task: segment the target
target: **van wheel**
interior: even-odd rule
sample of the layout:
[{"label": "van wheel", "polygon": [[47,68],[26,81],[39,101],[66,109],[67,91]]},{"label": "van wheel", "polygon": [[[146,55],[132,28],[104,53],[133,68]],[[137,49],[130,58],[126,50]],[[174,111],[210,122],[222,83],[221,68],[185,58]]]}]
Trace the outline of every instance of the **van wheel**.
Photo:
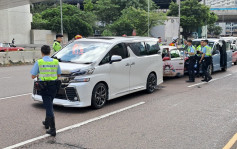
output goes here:
[{"label": "van wheel", "polygon": [[153,93],[154,92],[157,85],[157,78],[155,74],[154,73],[150,73],[147,79],[147,83],[146,88],[147,93]]},{"label": "van wheel", "polygon": [[94,88],[92,94],[92,107],[96,109],[98,109],[102,108],[105,104],[108,98],[108,90],[105,84],[101,83],[98,83]]},{"label": "van wheel", "polygon": [[212,75],[213,71],[213,66],[211,65],[209,65],[207,71],[208,69],[209,74]]}]

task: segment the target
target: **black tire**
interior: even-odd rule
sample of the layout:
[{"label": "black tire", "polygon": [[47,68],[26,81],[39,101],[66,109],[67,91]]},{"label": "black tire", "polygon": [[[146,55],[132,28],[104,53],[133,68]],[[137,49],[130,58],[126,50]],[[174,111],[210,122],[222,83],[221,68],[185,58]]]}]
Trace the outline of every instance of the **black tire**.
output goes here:
[{"label": "black tire", "polygon": [[207,71],[208,69],[209,74],[212,75],[213,71],[213,66],[211,65],[209,65]]},{"label": "black tire", "polygon": [[92,94],[92,102],[91,106],[96,109],[98,109],[102,108],[105,104],[108,98],[108,90],[106,85],[102,83],[98,83],[94,88]]},{"label": "black tire", "polygon": [[23,51],[23,49],[21,49],[18,51]]},{"label": "black tire", "polygon": [[147,93],[153,93],[155,91],[157,84],[157,78],[155,74],[153,73],[151,73],[148,75],[146,89]]},{"label": "black tire", "polygon": [[237,62],[234,62],[234,65],[237,65]]}]

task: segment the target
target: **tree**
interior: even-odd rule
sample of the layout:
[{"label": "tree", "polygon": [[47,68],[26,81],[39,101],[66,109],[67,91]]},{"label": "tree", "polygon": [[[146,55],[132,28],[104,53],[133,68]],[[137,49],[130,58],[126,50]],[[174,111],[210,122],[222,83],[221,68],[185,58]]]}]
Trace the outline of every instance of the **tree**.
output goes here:
[{"label": "tree", "polygon": [[[148,13],[144,10],[139,8],[137,9],[133,7],[129,7],[129,8],[123,10],[122,13],[121,17],[112,24],[109,27],[110,30],[117,35],[120,36],[124,34],[128,35],[132,35],[132,31],[135,29],[138,35],[142,36],[147,35],[148,29],[148,16],[147,18]],[[149,26],[150,28],[159,24],[161,24],[166,20],[166,16],[162,13],[150,12]]]},{"label": "tree", "polygon": [[[96,17],[93,13],[79,10],[76,6],[67,4],[63,4],[63,27],[65,32],[68,33],[69,39],[73,38],[75,35],[80,34],[84,36],[88,36],[93,34],[93,30],[92,27],[95,26]],[[33,19],[33,23],[32,23],[34,27],[38,27],[41,29],[49,29],[51,30],[59,33],[61,29],[60,9],[59,5],[58,7],[44,10],[44,11],[39,14],[35,15],[34,15]],[[42,21],[44,24],[42,27],[40,24]]]},{"label": "tree", "polygon": [[212,25],[208,25],[208,33],[211,34],[212,38],[213,37],[215,36],[213,35],[218,36],[222,33],[222,28],[219,26],[214,25],[216,24],[210,24]]},{"label": "tree", "polygon": [[[212,24],[216,22],[218,18],[217,15],[211,12],[209,7],[202,4],[197,1],[199,0],[186,0],[181,2],[181,25],[183,28],[183,36],[187,38],[189,35],[199,27],[201,27],[207,24]],[[172,2],[169,8],[169,10],[167,14],[169,16],[178,16],[178,4]]]}]

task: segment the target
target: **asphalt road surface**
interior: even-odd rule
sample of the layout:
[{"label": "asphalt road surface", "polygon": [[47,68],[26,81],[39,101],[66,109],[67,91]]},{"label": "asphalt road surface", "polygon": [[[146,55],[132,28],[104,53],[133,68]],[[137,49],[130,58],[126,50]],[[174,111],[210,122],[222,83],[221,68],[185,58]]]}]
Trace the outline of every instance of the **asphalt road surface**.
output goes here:
[{"label": "asphalt road surface", "polygon": [[201,78],[197,79],[195,83],[188,84],[185,81],[188,77],[166,79],[156,92],[152,94],[147,94],[144,92],[140,92],[119,98],[108,102],[104,108],[97,110],[93,110],[90,108],[66,108],[55,105],[56,127],[59,132],[55,138],[45,135],[45,130],[41,123],[45,116],[45,112],[41,103],[35,102],[31,99],[32,83],[29,72],[32,66],[15,66],[17,67],[0,68],[0,148],[14,148],[47,149],[149,149],[221,149],[236,148],[237,132],[237,66],[233,66],[225,72],[218,72],[213,75],[214,80],[209,83],[200,83]]}]

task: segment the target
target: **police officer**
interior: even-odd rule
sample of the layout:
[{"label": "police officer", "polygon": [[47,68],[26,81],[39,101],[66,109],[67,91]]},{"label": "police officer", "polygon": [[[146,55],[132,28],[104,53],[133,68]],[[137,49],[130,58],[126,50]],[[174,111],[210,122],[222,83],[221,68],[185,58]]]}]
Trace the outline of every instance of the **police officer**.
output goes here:
[{"label": "police officer", "polygon": [[57,52],[62,49],[61,43],[63,39],[63,35],[59,34],[56,35],[56,40],[53,44],[53,48],[54,52]]},{"label": "police officer", "polygon": [[162,40],[161,37],[158,37],[158,42],[159,46],[160,46],[164,45],[162,44]]},{"label": "police officer", "polygon": [[58,60],[54,59],[53,59],[49,56],[50,54],[50,47],[46,45],[45,45],[41,47],[42,59],[39,59],[34,65],[31,71],[32,76],[32,80],[33,79],[37,78],[39,83],[40,88],[44,106],[46,110],[46,117],[44,122],[43,120],[43,124],[47,130],[48,128],[49,130],[45,132],[53,136],[56,136],[55,120],[54,116],[53,107],[53,100],[56,94],[60,82],[58,81],[57,80],[60,75],[61,75],[61,71]]},{"label": "police officer", "polygon": [[187,52],[189,59],[189,64],[188,68],[189,76],[189,80],[185,82],[195,82],[195,74],[194,67],[196,60],[196,50],[194,46],[192,44],[192,40],[188,40],[187,43],[188,47],[187,48]]},{"label": "police officer", "polygon": [[187,49],[188,45],[187,44],[187,40],[185,39],[183,39],[183,42],[182,47],[185,51]]},{"label": "police officer", "polygon": [[211,65],[212,61],[212,57],[211,48],[212,47],[208,46],[208,40],[204,40],[203,43],[204,46],[202,52],[201,51],[202,55],[202,56],[199,62],[200,64],[201,62],[203,66],[202,68],[204,76],[204,80],[201,81],[205,82],[203,81],[208,82],[212,79],[212,78],[207,69],[208,69],[208,66]]},{"label": "police officer", "polygon": [[196,56],[197,54],[196,60],[197,58],[197,73],[196,77],[200,77],[200,63],[199,63],[202,56],[201,52],[202,53],[203,46],[204,48],[203,43],[203,39],[202,41],[201,39],[200,44],[196,49],[197,53]]}]

